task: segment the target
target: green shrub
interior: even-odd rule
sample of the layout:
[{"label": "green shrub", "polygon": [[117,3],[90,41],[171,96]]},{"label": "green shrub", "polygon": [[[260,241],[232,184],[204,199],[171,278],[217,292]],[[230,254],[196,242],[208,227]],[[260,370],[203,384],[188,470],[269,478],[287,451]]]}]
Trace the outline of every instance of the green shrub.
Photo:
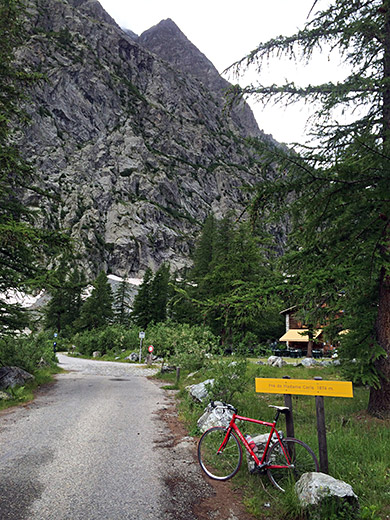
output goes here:
[{"label": "green shrub", "polygon": [[16,337],[6,337],[0,339],[0,362],[5,366],[17,366],[31,373],[37,370],[41,361],[49,365],[54,365],[55,361],[53,349],[53,336],[44,333],[40,333],[36,335],[28,335]]},{"label": "green shrub", "polygon": [[234,398],[236,394],[240,394],[247,385],[248,384],[247,367],[247,362],[244,358],[237,361],[219,359],[213,364],[212,369],[214,381],[213,386],[209,388],[209,393],[211,400],[218,400],[229,403],[234,404]]},{"label": "green shrub", "polygon": [[80,353],[87,356],[91,356],[94,351],[100,351],[103,356],[109,352],[118,352],[122,350],[135,350],[139,345],[139,328],[133,328],[129,329],[121,325],[112,325],[101,329],[95,329],[78,333],[72,338],[72,342]]},{"label": "green shrub", "polygon": [[155,347],[155,354],[165,358],[169,358],[172,363],[174,362],[184,368],[184,364],[189,370],[193,370],[193,362],[199,365],[195,357],[199,357],[200,366],[202,366],[208,355],[217,353],[219,349],[218,344],[218,338],[206,327],[197,325],[181,324],[168,322],[149,326],[146,330],[146,341]]}]

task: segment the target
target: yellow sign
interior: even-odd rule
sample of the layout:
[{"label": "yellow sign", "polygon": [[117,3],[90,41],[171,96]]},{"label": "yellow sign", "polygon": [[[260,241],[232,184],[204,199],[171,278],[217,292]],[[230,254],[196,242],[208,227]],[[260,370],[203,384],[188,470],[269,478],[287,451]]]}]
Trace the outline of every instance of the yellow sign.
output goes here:
[{"label": "yellow sign", "polygon": [[298,395],[327,396],[353,398],[353,391],[352,382],[316,380],[289,379],[267,378],[256,378],[256,393],[263,393],[289,394]]}]

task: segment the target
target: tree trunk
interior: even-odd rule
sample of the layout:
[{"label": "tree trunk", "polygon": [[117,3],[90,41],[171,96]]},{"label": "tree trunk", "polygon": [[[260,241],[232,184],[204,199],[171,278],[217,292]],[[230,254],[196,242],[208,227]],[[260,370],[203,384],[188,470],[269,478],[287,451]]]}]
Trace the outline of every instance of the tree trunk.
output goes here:
[{"label": "tree trunk", "polygon": [[305,357],[312,358],[312,352],[313,344],[313,340],[309,340],[307,350],[307,356]]},{"label": "tree trunk", "polygon": [[[370,388],[370,395],[368,407],[368,411],[373,415],[380,417],[390,417],[390,301],[390,272],[387,266],[390,255],[390,215],[386,215],[388,222],[383,232],[382,243],[380,250],[381,257],[383,258],[383,265],[380,272],[379,286],[378,312],[375,326],[376,328],[376,338],[379,344],[384,350],[386,354],[374,362],[375,367],[379,373],[380,381],[380,388]],[[383,0],[383,11],[385,19],[384,29],[384,47],[383,68],[384,80],[389,81],[384,84],[383,97],[383,137],[384,157],[389,157],[390,147],[390,31],[390,0]],[[385,163],[384,168],[389,167]]]},{"label": "tree trunk", "polygon": [[379,297],[378,313],[376,323],[376,335],[378,343],[385,350],[386,355],[379,358],[374,364],[380,376],[380,388],[375,388],[371,387],[368,407],[368,411],[373,415],[382,418],[390,417],[390,324],[390,275],[384,266],[381,271]]}]

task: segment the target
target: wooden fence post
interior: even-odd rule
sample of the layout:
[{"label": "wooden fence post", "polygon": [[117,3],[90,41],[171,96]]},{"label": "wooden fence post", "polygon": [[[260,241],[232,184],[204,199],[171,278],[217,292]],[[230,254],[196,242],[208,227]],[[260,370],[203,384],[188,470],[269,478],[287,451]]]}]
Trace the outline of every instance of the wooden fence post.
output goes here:
[{"label": "wooden fence post", "polygon": [[176,385],[178,385],[180,378],[180,367],[176,367]]},{"label": "wooden fence post", "polygon": [[[286,415],[286,436],[289,437],[294,437],[294,428],[293,415],[292,398],[291,394],[284,394],[284,400],[285,406],[289,408],[289,412]],[[283,379],[290,379],[290,376],[283,376]]]},{"label": "wooden fence post", "polygon": [[[316,409],[318,438],[320,471],[327,474],[328,472],[328,456],[327,447],[326,430],[325,419],[324,400],[324,396],[315,396]],[[322,380],[322,377],[314,377],[315,380]]]}]

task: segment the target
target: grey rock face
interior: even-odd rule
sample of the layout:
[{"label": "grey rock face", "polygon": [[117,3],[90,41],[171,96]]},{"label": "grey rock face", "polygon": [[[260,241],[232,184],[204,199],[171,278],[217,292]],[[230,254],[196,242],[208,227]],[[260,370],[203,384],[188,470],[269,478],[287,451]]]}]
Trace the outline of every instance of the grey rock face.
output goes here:
[{"label": "grey rock face", "polygon": [[35,376],[18,367],[11,366],[9,367],[0,367],[0,389],[12,388],[18,385],[23,385],[33,380]]},{"label": "grey rock face", "polygon": [[[232,86],[228,81],[221,77],[217,70],[210,60],[194,45],[185,36],[171,19],[167,19],[162,21],[157,25],[142,33],[138,41],[144,46],[161,57],[186,74],[194,77],[201,81],[208,90],[216,95],[222,109],[224,105],[228,91]],[[232,107],[230,115],[243,134],[247,136],[260,136],[264,138],[265,134],[261,132],[250,108],[245,102],[240,102],[239,104]]]},{"label": "grey rock face", "polygon": [[224,110],[221,100],[222,79],[203,55],[189,51],[188,68],[196,60],[197,79],[184,68],[185,56],[174,57],[172,44],[164,55],[163,31],[172,30],[169,23],[138,39],[122,30],[95,0],[42,0],[30,0],[27,25],[30,37],[17,52],[18,61],[44,73],[47,79],[32,86],[27,108],[32,121],[19,143],[24,153],[36,167],[40,187],[56,195],[57,199],[43,200],[38,194],[26,195],[25,204],[42,209],[42,222],[68,230],[76,240],[86,269],[93,274],[106,267],[119,276],[142,275],[147,267],[156,268],[165,262],[178,269],[190,264],[190,253],[204,218],[213,211],[219,218],[231,210],[242,212],[250,196],[241,188],[256,185],[268,174],[257,161],[255,151],[243,136],[261,133],[254,124]]}]

